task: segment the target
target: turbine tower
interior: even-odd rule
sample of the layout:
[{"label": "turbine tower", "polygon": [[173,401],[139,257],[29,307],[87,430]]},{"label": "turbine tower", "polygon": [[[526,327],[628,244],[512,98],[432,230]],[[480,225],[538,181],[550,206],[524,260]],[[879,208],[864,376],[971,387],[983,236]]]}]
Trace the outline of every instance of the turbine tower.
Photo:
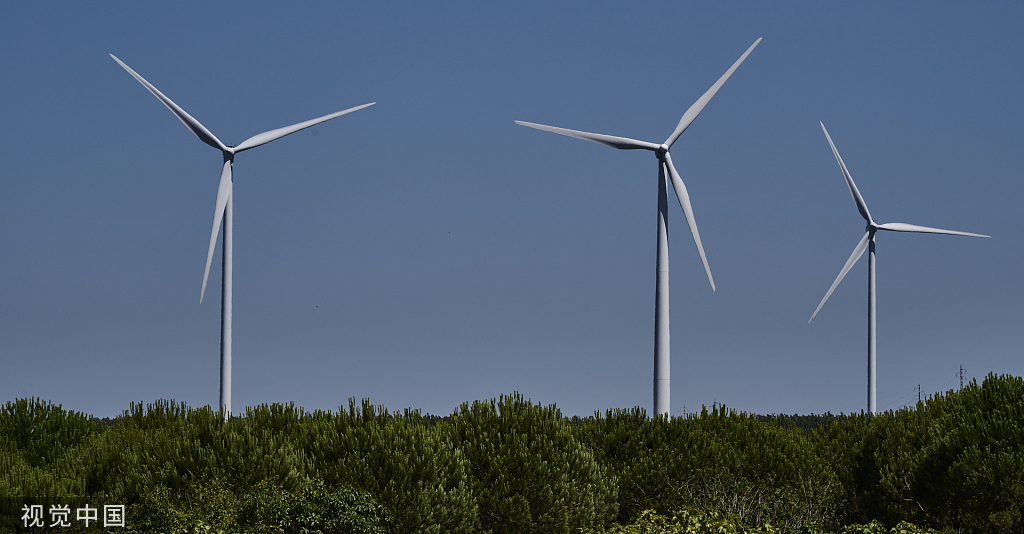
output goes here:
[{"label": "turbine tower", "polygon": [[670,354],[669,285],[667,219],[668,199],[666,174],[670,180],[690,229],[713,291],[715,286],[696,225],[687,191],[672,162],[669,150],[678,137],[683,133],[732,74],[760,42],[759,37],[712,87],[701,96],[684,114],[672,134],[661,145],[632,139],[578,131],[515,120],[516,124],[590,141],[619,149],[644,149],[653,151],[659,163],[658,196],[655,325],[654,376],[653,384],[654,414],[668,417],[670,413]]},{"label": "turbine tower", "polygon": [[110,53],[113,59],[152,93],[177,116],[179,120],[203,142],[221,151],[223,156],[223,165],[217,194],[213,224],[200,298],[200,304],[203,299],[219,230],[223,222],[224,232],[222,258],[221,344],[220,387],[219,404],[226,417],[231,413],[232,315],[232,278],[233,190],[232,169],[234,157],[238,153],[270,142],[290,134],[329,120],[365,108],[375,103],[368,103],[289,126],[272,130],[253,136],[236,146],[225,145],[201,124],[118,58]]},{"label": "turbine tower", "polygon": [[868,413],[873,414],[877,413],[876,392],[876,311],[875,296],[876,292],[875,263],[875,234],[878,229],[890,231],[943,234],[979,237],[990,237],[985,235],[965,232],[939,229],[903,223],[892,223],[878,224],[874,222],[864,200],[823,124],[820,123],[823,130],[841,169],[858,211],[867,223],[866,233],[857,245],[848,260],[812,315],[808,323],[812,321],[841,281],[867,249],[869,253],[868,270],[868,375],[867,397]]}]

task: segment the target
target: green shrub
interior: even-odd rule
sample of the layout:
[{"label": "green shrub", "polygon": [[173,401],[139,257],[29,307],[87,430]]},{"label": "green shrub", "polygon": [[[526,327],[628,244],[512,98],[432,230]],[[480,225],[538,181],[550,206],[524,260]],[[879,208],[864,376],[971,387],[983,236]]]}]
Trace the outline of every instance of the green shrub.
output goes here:
[{"label": "green shrub", "polygon": [[861,416],[839,418],[819,434],[820,449],[830,451],[853,512],[845,518],[849,522],[876,519],[890,525],[903,521],[966,533],[1016,533],[1024,530],[1024,380],[1018,377],[989,375],[980,386],[975,381],[961,390],[938,394],[912,407],[869,417]]},{"label": "green shrub", "polygon": [[118,419],[116,425],[82,446],[68,453],[68,461],[55,466],[69,472],[79,472],[88,493],[103,492],[108,498],[127,503],[136,502],[144,492],[156,486],[164,486],[173,490],[181,489],[183,482],[197,480],[219,480],[243,492],[264,479],[274,480],[290,489],[304,477],[307,461],[305,452],[295,447],[291,436],[260,426],[260,420],[234,416],[225,421],[222,414],[207,407],[191,408],[173,402],[159,401],[143,409],[141,404],[135,404]]},{"label": "green shrub", "polygon": [[[19,529],[22,504],[117,503],[128,505],[137,529],[155,531],[331,531],[492,533],[601,531],[609,527],[623,532],[713,528],[720,532],[772,529],[789,533],[927,532],[929,528],[966,533],[1024,533],[1024,379],[991,375],[982,381],[894,412],[818,418],[825,423],[813,430],[799,430],[791,418],[761,418],[717,408],[682,418],[648,418],[642,409],[609,411],[601,417],[565,419],[554,406],[542,407],[517,395],[464,405],[448,418],[424,416],[409,410],[394,416],[366,401],[335,413],[306,412],[291,405],[262,405],[226,420],[222,412],[166,401],[133,405],[110,425],[35,398],[10,401],[0,411],[0,531]],[[327,508],[349,510],[349,515],[324,515]]]},{"label": "green shrub", "polygon": [[713,509],[734,516],[740,525],[755,526],[768,522],[791,532],[812,524],[835,524],[842,501],[840,483],[827,459],[819,456],[803,432],[783,425],[762,423],[752,416],[718,408],[681,418],[647,420],[643,410],[610,411],[604,416],[582,423],[579,431],[597,452],[600,460],[619,475],[620,499],[619,522],[632,521],[642,510],[653,509],[664,515],[684,509]]},{"label": "green shrub", "polygon": [[597,462],[589,448],[575,437],[569,423],[554,406],[544,407],[533,404],[517,394],[486,402],[465,403],[450,419],[450,431],[453,439],[469,460],[474,492],[478,498],[482,527],[497,534],[516,533],[568,533],[584,528],[601,530],[615,517],[617,492],[615,480],[608,470]]},{"label": "green shrub", "polygon": [[677,512],[670,518],[659,514],[653,510],[646,510],[640,513],[636,521],[626,525],[616,525],[608,530],[608,534],[779,534],[779,530],[766,523],[753,527],[746,527],[739,525],[734,517],[723,514],[716,510],[687,508]]},{"label": "green shrub", "polygon": [[100,422],[83,413],[65,410],[59,405],[33,398],[8,401],[0,410],[0,441],[10,441],[30,466],[39,466],[54,462],[70,448],[82,443],[101,431]]},{"label": "green shrub", "polygon": [[307,479],[299,482],[294,490],[288,491],[274,481],[265,480],[240,493],[231,490],[223,481],[188,482],[179,491],[163,486],[156,486],[145,493],[140,502],[129,507],[126,533],[189,534],[193,533],[256,534],[383,534],[387,531],[389,516],[385,508],[376,503],[369,494],[344,486],[329,489],[322,481]]},{"label": "green shrub", "polygon": [[451,438],[443,428],[429,425],[417,412],[407,412],[400,416],[391,416],[382,408],[375,407],[365,400],[357,410],[354,400],[350,400],[348,412],[339,410],[337,415],[317,411],[304,421],[297,442],[310,456],[310,469],[330,484],[349,484],[367,491],[391,510],[393,517],[392,533],[475,533],[479,526],[477,501],[469,482],[469,465],[463,453],[453,445]]},{"label": "green shrub", "polygon": [[917,526],[913,524],[903,521],[900,522],[890,529],[886,529],[882,524],[877,521],[872,521],[867,524],[855,524],[844,527],[837,534],[940,534],[931,528]]}]

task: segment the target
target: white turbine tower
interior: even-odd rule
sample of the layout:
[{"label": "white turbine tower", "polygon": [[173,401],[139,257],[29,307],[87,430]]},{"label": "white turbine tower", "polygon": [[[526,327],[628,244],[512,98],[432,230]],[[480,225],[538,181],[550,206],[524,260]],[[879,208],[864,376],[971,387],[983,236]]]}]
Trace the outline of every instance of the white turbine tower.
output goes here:
[{"label": "white turbine tower", "polygon": [[808,321],[810,323],[817,314],[841,281],[867,249],[869,253],[868,274],[868,383],[867,397],[868,411],[872,415],[877,412],[876,395],[876,318],[875,289],[876,285],[875,274],[875,234],[878,229],[890,231],[943,234],[979,237],[990,237],[985,235],[965,232],[939,229],[903,223],[892,223],[878,224],[873,221],[867,206],[822,122],[822,128],[842,171],[849,189],[859,212],[867,224],[866,233],[857,245],[845,265]]},{"label": "white turbine tower", "polygon": [[219,229],[223,221],[224,232],[222,258],[222,289],[220,405],[226,416],[231,413],[231,375],[232,353],[231,349],[232,301],[232,274],[233,194],[232,166],[235,154],[270,142],[285,136],[334,118],[356,111],[374,104],[370,103],[340,111],[307,121],[255,135],[236,146],[226,146],[202,125],[114,55],[110,54],[113,59],[152,93],[179,118],[184,125],[205,143],[221,151],[223,156],[223,166],[217,196],[212,230],[201,292],[200,303],[203,299]]},{"label": "white turbine tower", "polygon": [[669,150],[678,137],[683,133],[737,68],[760,42],[759,37],[712,87],[703,94],[684,114],[672,134],[661,145],[632,139],[584,132],[520,121],[515,121],[516,124],[591,141],[618,149],[646,149],[654,152],[659,162],[655,321],[655,344],[653,393],[655,415],[670,416],[670,346],[667,214],[668,199],[666,173],[670,178],[676,195],[688,224],[713,291],[715,286],[696,225],[687,191],[672,162]]}]

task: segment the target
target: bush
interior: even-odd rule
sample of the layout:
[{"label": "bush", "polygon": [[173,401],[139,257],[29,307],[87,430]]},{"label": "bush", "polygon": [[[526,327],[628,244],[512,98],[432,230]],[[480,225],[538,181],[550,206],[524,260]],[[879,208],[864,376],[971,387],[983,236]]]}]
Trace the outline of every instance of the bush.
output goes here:
[{"label": "bush", "polygon": [[293,438],[285,433],[263,426],[258,418],[232,417],[225,420],[222,413],[208,408],[190,408],[172,401],[159,401],[143,409],[141,404],[135,404],[118,419],[115,426],[67,455],[67,461],[54,465],[64,472],[76,472],[84,480],[87,493],[103,492],[110,499],[127,503],[137,502],[143,493],[156,486],[164,486],[172,490],[182,489],[184,482],[197,480],[208,481],[219,480],[239,491],[246,491],[261,480],[272,479],[290,489],[304,478],[307,461],[305,452],[295,447]]},{"label": "bush", "polygon": [[11,442],[28,465],[39,466],[54,462],[70,448],[82,443],[101,431],[99,421],[83,413],[64,410],[61,406],[34,398],[28,398],[7,402],[0,411],[0,442],[5,441]]},{"label": "bush", "polygon": [[376,503],[369,494],[346,486],[328,488],[322,481],[305,479],[292,491],[286,490],[274,481],[264,480],[245,492],[235,493],[223,481],[191,482],[178,491],[162,486],[157,486],[146,492],[140,503],[130,506],[126,532],[180,534],[208,532],[250,534],[383,534],[387,531],[389,516],[385,508]]},{"label": "bush", "polygon": [[310,454],[310,470],[331,484],[349,484],[367,491],[391,510],[393,517],[392,533],[472,533],[478,529],[477,499],[470,486],[467,460],[443,428],[431,426],[416,412],[407,412],[401,416],[391,416],[382,408],[373,407],[366,399],[358,410],[351,399],[348,411],[341,411],[336,415],[318,412],[305,421],[296,443]]},{"label": "bush", "polygon": [[[0,409],[0,531],[19,529],[22,504],[126,504],[138,524],[130,528],[169,532],[175,529],[298,531],[362,530],[401,533],[567,533],[581,530],[648,529],[777,529],[781,532],[849,532],[925,532],[927,528],[963,533],[1024,533],[1024,379],[991,375],[984,380],[892,413],[817,418],[758,418],[719,408],[682,418],[648,418],[642,409],[609,411],[602,417],[565,419],[555,407],[534,404],[517,395],[463,405],[448,418],[424,416],[411,410],[395,416],[367,401],[336,413],[306,412],[291,405],[262,405],[225,420],[222,412],[166,401],[133,405],[111,425],[34,398],[9,402]],[[820,420],[823,424],[810,431],[794,426]],[[324,515],[328,509],[348,510],[347,515]]]},{"label": "bush", "polygon": [[568,422],[555,407],[535,405],[516,394],[487,402],[464,403],[450,421],[452,439],[469,460],[474,492],[478,498],[482,527],[497,534],[516,533],[566,533],[588,528],[602,530],[615,516],[617,491],[614,478],[606,468],[597,463],[588,447],[576,439]]},{"label": "bush", "polygon": [[659,514],[653,510],[646,510],[640,513],[638,518],[633,523],[626,525],[615,525],[607,534],[778,534],[779,530],[766,523],[753,527],[744,527],[738,524],[735,517],[726,515],[716,510],[687,508],[677,512],[670,518]]},{"label": "bush", "polygon": [[938,394],[912,407],[873,416],[856,416],[838,419],[818,434],[820,449],[830,451],[850,504],[851,513],[844,519],[850,522],[877,519],[888,525],[909,521],[934,528],[966,533],[1015,533],[1024,531],[1024,381],[1018,377],[989,375],[980,386],[975,381],[961,390]]},{"label": "bush", "polygon": [[630,522],[646,509],[653,509],[662,514],[688,509],[717,510],[735,517],[737,524],[753,527],[769,522],[791,532],[813,524],[835,525],[842,501],[840,483],[827,459],[818,455],[812,443],[801,431],[777,424],[764,424],[752,416],[718,408],[681,418],[647,420],[643,410],[615,411],[581,424],[580,432],[591,444],[601,461],[619,474],[620,500],[619,522]]}]

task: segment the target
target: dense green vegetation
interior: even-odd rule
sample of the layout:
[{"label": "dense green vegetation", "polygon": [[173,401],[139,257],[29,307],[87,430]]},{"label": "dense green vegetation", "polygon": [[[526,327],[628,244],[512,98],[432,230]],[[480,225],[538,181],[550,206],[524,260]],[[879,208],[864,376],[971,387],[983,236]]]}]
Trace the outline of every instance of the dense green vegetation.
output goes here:
[{"label": "dense green vegetation", "polygon": [[[114,421],[102,421],[34,398],[7,402],[0,411],[0,531],[65,532],[104,531],[96,522],[88,528],[74,518],[79,505],[126,504],[127,527],[107,529],[112,532],[395,533],[741,533],[1024,532],[1024,381],[1019,377],[990,375],[983,382],[933,397],[911,408],[876,415],[754,416],[717,407],[681,418],[648,418],[642,409],[613,410],[587,418],[565,418],[556,407],[532,403],[517,395],[464,405],[447,417],[426,416],[412,410],[393,414],[366,401],[335,412],[307,412],[292,405],[263,405],[226,420],[219,412],[161,400],[148,406],[134,404]],[[72,527],[22,528],[23,505],[70,504]]]}]

